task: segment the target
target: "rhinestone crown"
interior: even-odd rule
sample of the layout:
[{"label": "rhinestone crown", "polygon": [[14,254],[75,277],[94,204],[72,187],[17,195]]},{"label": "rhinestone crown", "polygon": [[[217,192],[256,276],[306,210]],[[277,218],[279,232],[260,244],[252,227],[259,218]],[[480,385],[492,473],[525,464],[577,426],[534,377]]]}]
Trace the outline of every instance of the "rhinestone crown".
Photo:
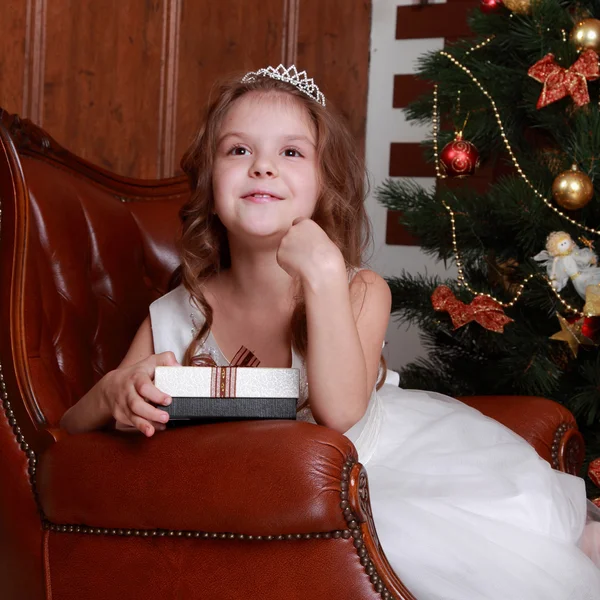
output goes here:
[{"label": "rhinestone crown", "polygon": [[277,68],[269,67],[261,69],[255,72],[249,72],[241,80],[243,83],[253,81],[258,77],[268,77],[289,83],[294,86],[317,102],[324,106],[326,105],[325,96],[319,89],[312,78],[308,78],[306,71],[301,71],[299,74],[294,64],[287,69],[282,63]]}]

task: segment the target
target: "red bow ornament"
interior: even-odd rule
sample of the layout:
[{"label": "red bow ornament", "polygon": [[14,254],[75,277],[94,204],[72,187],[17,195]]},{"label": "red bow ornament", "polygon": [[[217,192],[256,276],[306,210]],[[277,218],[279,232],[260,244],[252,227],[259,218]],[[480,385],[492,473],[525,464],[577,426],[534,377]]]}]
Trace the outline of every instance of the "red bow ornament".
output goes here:
[{"label": "red bow ornament", "polygon": [[503,333],[504,326],[514,320],[504,314],[502,306],[492,299],[482,295],[476,296],[470,304],[466,304],[456,298],[451,290],[446,286],[438,286],[434,291],[431,297],[433,307],[437,311],[447,311],[451,317],[453,325],[457,329],[472,321],[475,321],[485,328],[498,333]]},{"label": "red bow ornament", "polygon": [[584,52],[572,66],[566,69],[556,64],[553,53],[548,54],[528,70],[528,75],[534,79],[544,84],[542,92],[538,100],[537,109],[540,109],[568,95],[572,97],[577,106],[582,106],[590,102],[587,81],[596,80],[600,75],[598,56],[594,50],[589,49]]}]

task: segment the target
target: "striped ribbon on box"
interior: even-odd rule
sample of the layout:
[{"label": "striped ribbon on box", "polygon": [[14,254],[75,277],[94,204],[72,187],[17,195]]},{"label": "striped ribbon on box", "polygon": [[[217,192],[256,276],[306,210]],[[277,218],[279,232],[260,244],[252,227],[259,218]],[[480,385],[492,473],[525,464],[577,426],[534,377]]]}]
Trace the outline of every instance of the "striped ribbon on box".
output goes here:
[{"label": "striped ribbon on box", "polygon": [[212,368],[211,379],[211,396],[217,398],[236,398],[237,367],[258,367],[260,362],[254,354],[242,345],[227,367],[218,366],[210,354],[200,354],[192,359],[193,366],[203,366]]}]

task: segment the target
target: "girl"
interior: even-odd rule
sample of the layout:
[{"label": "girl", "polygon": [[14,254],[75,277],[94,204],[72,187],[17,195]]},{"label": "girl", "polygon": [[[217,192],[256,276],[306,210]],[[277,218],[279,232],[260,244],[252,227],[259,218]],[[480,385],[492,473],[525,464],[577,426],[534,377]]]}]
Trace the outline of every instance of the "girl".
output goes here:
[{"label": "girl", "polygon": [[181,285],[152,304],[120,368],[108,374],[63,417],[62,426],[71,432],[89,431],[115,420],[118,427],[133,426],[149,436],[165,428],[166,413],[151,405],[171,402],[152,383],[155,365],[192,364],[199,356],[209,354],[217,364],[227,365],[242,344],[250,348],[265,367],[300,367],[303,381],[299,417],[344,432],[354,442],[369,473],[372,507],[381,543],[392,566],[417,598],[456,600],[567,600],[600,599],[600,569],[598,524],[592,520],[593,505],[586,506],[583,480],[552,470],[521,437],[456,400],[427,392],[403,391],[388,383],[375,393],[381,350],[390,310],[390,292],[384,281],[372,271],[360,269],[366,229],[362,165],[354,151],[352,138],[325,104],[325,98],[311,80],[281,66],[251,73],[222,87],[182,164],[191,182],[192,197],[182,210]]}]

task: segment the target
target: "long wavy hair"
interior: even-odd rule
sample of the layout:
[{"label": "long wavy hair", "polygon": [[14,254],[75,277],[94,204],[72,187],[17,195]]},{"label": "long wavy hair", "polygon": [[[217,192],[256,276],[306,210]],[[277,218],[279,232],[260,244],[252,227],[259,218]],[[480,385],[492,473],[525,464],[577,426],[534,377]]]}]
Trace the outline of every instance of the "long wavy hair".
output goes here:
[{"label": "long wavy hair", "polygon": [[[325,108],[290,84],[267,77],[260,77],[255,80],[242,83],[239,77],[222,83],[207,110],[203,123],[181,161],[181,167],[188,177],[192,195],[181,210],[182,232],[179,242],[181,262],[179,278],[206,319],[198,329],[183,358],[183,365],[197,364],[195,360],[212,326],[213,312],[203,291],[208,280],[231,265],[231,260],[226,229],[214,211],[215,205],[212,184],[213,167],[220,130],[225,116],[235,102],[247,93],[286,94],[304,108],[317,132],[317,155],[319,194],[312,219],[322,228],[342,252],[348,271],[361,265],[361,256],[370,239],[370,231],[364,205],[365,187],[365,171],[363,161],[356,151],[356,142],[341,119],[329,107]],[[291,334],[293,347],[301,356],[306,357],[307,343],[306,309],[302,298],[298,296],[291,320]]]}]

